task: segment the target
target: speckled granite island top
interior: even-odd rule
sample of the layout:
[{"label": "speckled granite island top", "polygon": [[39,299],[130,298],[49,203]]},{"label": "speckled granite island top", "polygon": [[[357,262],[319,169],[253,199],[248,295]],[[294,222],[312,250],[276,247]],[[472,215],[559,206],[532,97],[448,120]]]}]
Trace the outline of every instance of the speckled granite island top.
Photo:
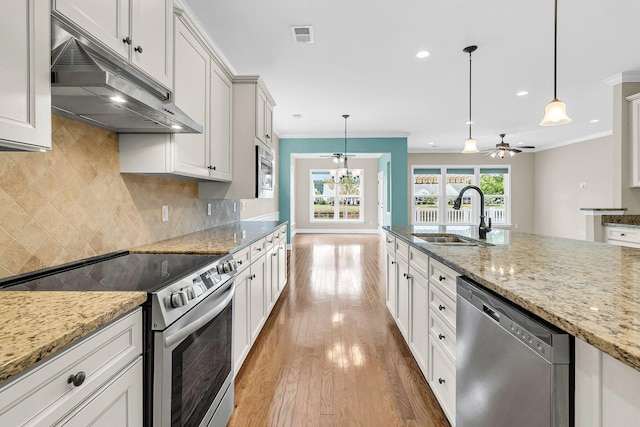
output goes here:
[{"label": "speckled granite island top", "polygon": [[5,291],[0,293],[0,304],[3,308],[0,314],[0,382],[5,380],[29,367],[38,361],[52,354],[138,306],[147,300],[146,292],[45,292]]},{"label": "speckled granite island top", "polygon": [[412,233],[457,232],[436,227],[384,227],[395,235],[423,250],[462,274],[503,296],[551,323],[640,371],[640,249],[515,232],[499,231],[490,233],[486,240],[497,244],[487,247],[468,247],[437,246],[419,241]]},{"label": "speckled granite island top", "polygon": [[262,237],[267,235],[286,223],[285,221],[240,221],[228,225],[212,228],[202,231],[157,242],[131,249],[130,252],[145,253],[174,253],[216,255],[226,254],[235,249],[239,249]]}]

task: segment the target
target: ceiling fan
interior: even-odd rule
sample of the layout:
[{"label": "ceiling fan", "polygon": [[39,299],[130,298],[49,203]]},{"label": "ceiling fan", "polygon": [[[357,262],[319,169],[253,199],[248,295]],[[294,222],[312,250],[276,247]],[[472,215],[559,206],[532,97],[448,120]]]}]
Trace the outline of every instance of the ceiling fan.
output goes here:
[{"label": "ceiling fan", "polygon": [[501,142],[497,144],[495,148],[483,151],[486,154],[493,158],[499,158],[501,159],[507,156],[512,157],[516,154],[522,152],[522,149],[535,149],[535,146],[518,146],[518,148],[512,148],[509,144],[504,142],[504,138],[507,134],[500,134]]},{"label": "ceiling fan", "polygon": [[356,157],[354,154],[351,154],[347,155],[343,153],[334,153],[330,155],[322,155],[318,157],[327,158],[333,158],[333,162],[337,164],[341,164],[344,163],[344,160]]}]

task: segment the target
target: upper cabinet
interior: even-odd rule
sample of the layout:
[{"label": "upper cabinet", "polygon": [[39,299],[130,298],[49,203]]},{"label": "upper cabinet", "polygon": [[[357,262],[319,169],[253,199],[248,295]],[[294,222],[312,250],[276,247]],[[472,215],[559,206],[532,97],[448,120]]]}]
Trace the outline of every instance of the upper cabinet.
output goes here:
[{"label": "upper cabinet", "polygon": [[79,30],[92,41],[123,60],[167,88],[172,89],[173,52],[172,54],[173,43],[172,38],[173,0],[146,1],[142,0],[53,0],[53,14],[67,24]]},{"label": "upper cabinet", "polygon": [[258,140],[270,148],[273,148],[272,135],[273,109],[274,102],[268,94],[265,88],[260,85],[256,85],[256,102],[255,135]]},{"label": "upper cabinet", "polygon": [[631,174],[630,187],[640,187],[640,93],[625,98],[629,101],[629,111],[630,115],[629,119],[630,127],[629,131],[631,160]]},{"label": "upper cabinet", "polygon": [[4,34],[12,36],[0,44],[0,56],[2,60],[2,79],[0,79],[0,91],[4,100],[0,104],[0,150],[20,150],[37,151],[51,148],[50,62],[50,13],[49,2],[36,0],[17,2],[4,2],[0,22]]},{"label": "upper cabinet", "polygon": [[174,39],[175,62],[173,87],[175,105],[203,126],[203,133],[199,134],[132,135],[120,134],[120,172],[125,173],[137,173],[200,180],[230,181],[232,177],[232,149],[231,145],[232,129],[233,86],[231,80],[231,74],[225,70],[206,40],[189,17],[181,11],[177,11],[175,16]]}]

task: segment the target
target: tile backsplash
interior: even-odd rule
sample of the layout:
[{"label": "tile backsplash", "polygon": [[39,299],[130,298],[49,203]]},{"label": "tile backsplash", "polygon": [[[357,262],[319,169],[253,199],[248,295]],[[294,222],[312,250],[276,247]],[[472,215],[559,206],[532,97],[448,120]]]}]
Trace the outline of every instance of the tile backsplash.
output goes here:
[{"label": "tile backsplash", "polygon": [[[23,273],[88,257],[133,247],[237,221],[240,213],[233,213],[233,200],[198,200],[198,185],[194,182],[119,173],[118,142],[117,134],[68,119],[52,115],[52,150],[44,153],[0,152],[0,278]],[[162,205],[169,205],[169,222],[162,222]],[[207,216],[207,203],[212,203],[213,215]]]}]

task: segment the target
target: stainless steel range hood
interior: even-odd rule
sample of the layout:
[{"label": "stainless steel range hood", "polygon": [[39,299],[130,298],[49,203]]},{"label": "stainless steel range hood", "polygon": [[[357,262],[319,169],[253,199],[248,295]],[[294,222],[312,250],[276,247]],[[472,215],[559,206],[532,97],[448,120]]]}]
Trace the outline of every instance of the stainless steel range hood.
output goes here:
[{"label": "stainless steel range hood", "polygon": [[52,52],[51,84],[52,100],[52,109],[54,113],[120,133],[202,133],[203,128],[169,101],[170,95],[167,90],[151,81],[129,66],[79,35],[75,35],[59,21],[52,19],[52,43],[57,45]]}]

